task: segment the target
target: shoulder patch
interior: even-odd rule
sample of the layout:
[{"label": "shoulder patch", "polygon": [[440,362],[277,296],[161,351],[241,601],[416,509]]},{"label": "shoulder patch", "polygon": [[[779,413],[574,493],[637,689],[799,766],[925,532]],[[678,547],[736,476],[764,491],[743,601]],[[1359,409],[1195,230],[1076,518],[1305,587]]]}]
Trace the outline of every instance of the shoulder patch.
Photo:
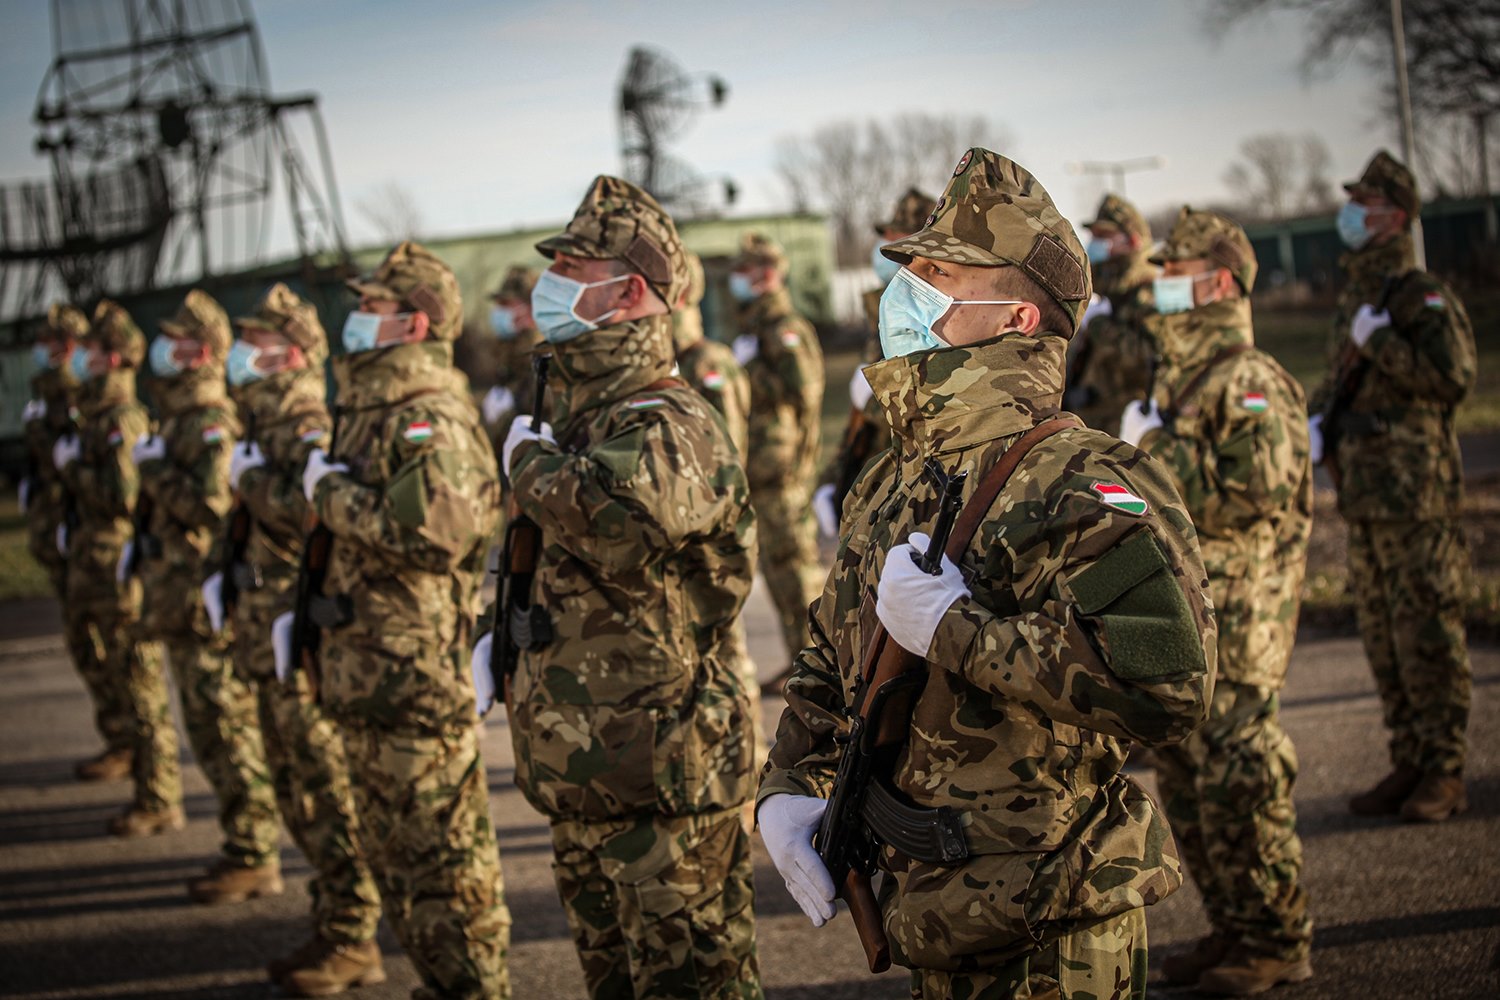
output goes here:
[{"label": "shoulder patch", "polygon": [[1442,295],[1437,292],[1429,292],[1424,295],[1423,303],[1426,308],[1437,310],[1442,310],[1446,308],[1446,303]]},{"label": "shoulder patch", "polygon": [[120,445],[123,441],[123,431],[118,427],[114,427],[107,433],[107,443],[112,446]]},{"label": "shoulder patch", "polygon": [[666,400],[661,397],[651,397],[643,399],[635,400],[626,404],[626,407],[631,410],[642,410],[654,408],[665,404]]},{"label": "shoulder patch", "polygon": [[1268,408],[1269,404],[1266,397],[1263,393],[1252,393],[1245,394],[1242,400],[1242,407],[1248,411],[1255,413],[1260,413],[1265,412]]},{"label": "shoulder patch", "polygon": [[431,422],[427,420],[420,420],[408,424],[403,431],[403,437],[407,442],[420,443],[429,440],[434,434]]},{"label": "shoulder patch", "polygon": [[799,346],[801,342],[800,334],[795,330],[787,327],[780,332],[780,339],[783,346],[787,348],[795,348]]},{"label": "shoulder patch", "polygon": [[1150,508],[1145,499],[1134,494],[1124,487],[1116,483],[1102,481],[1092,484],[1090,488],[1105,505],[1130,514],[1138,515],[1145,514]]},{"label": "shoulder patch", "polygon": [[724,387],[726,379],[724,374],[717,370],[709,370],[702,375],[701,382],[704,387],[716,391]]},{"label": "shoulder patch", "polygon": [[299,435],[299,441],[303,443],[310,443],[321,440],[325,435],[325,431],[321,428],[313,427],[302,431]]},{"label": "shoulder patch", "polygon": [[208,444],[215,444],[220,442],[224,436],[224,428],[218,424],[211,424],[203,429],[201,434],[203,443]]}]

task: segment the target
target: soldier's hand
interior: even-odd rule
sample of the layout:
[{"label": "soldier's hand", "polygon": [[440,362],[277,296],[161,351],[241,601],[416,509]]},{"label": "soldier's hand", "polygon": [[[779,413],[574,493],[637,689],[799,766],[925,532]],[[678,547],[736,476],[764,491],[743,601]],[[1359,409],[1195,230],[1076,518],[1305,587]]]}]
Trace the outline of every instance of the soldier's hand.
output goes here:
[{"label": "soldier's hand", "polygon": [[857,410],[863,410],[872,397],[873,391],[864,372],[863,368],[856,368],[849,383],[849,389],[851,408]]},{"label": "soldier's hand", "polygon": [[[476,699],[476,715],[482,719],[494,704],[496,691],[490,668],[493,634],[486,631],[474,646],[471,654],[470,665]],[[496,613],[501,613],[498,607]]]},{"label": "soldier's hand", "polygon": [[325,476],[334,472],[349,472],[347,464],[329,462],[323,449],[315,448],[309,454],[304,468],[303,479],[304,495],[309,503],[313,503],[318,482]]},{"label": "soldier's hand", "polygon": [[47,407],[44,401],[37,399],[32,399],[27,402],[22,412],[22,422],[27,423],[44,418],[47,411]]},{"label": "soldier's hand", "polygon": [[549,424],[543,422],[538,429],[532,429],[532,420],[530,416],[516,419],[511,425],[502,449],[502,470],[507,478],[510,478],[513,454],[521,444],[528,441],[542,440],[555,445],[555,438]]},{"label": "soldier's hand", "polygon": [[237,490],[242,476],[247,470],[265,465],[266,459],[258,444],[252,441],[246,445],[234,448],[231,456],[230,475],[230,485],[232,490]]},{"label": "soldier's hand", "polygon": [[1119,438],[1126,443],[1138,446],[1148,432],[1163,427],[1163,420],[1157,403],[1153,399],[1148,405],[1143,401],[1133,401],[1127,405],[1122,414]]},{"label": "soldier's hand", "polygon": [[132,461],[138,466],[150,462],[164,459],[166,454],[166,446],[165,441],[159,434],[152,434],[137,441],[132,450]]},{"label": "soldier's hand", "polygon": [[292,636],[294,613],[289,611],[277,616],[271,627],[271,633],[274,667],[277,680],[285,684],[291,676],[292,656]]},{"label": "soldier's hand", "polygon": [[135,540],[131,539],[124,544],[116,567],[115,576],[117,583],[124,584],[130,577],[130,566],[135,546]]},{"label": "soldier's hand", "polygon": [[70,463],[79,459],[81,452],[81,442],[76,434],[68,434],[58,438],[53,447],[53,461],[55,469],[62,470]]},{"label": "soldier's hand", "polygon": [[824,484],[815,491],[812,502],[813,510],[821,535],[826,538],[837,540],[840,520],[835,501],[836,488],[834,484]]},{"label": "soldier's hand", "polygon": [[206,611],[210,621],[212,631],[217,634],[223,631],[225,620],[225,610],[222,596],[223,574],[222,571],[213,573],[202,585],[201,591]]},{"label": "soldier's hand", "polygon": [[1315,414],[1309,418],[1308,425],[1311,464],[1316,465],[1322,464],[1325,454],[1325,442],[1322,429],[1323,419],[1323,414]]},{"label": "soldier's hand", "polygon": [[1371,304],[1364,304],[1357,311],[1351,322],[1350,336],[1358,347],[1363,348],[1375,332],[1391,324],[1391,317],[1388,309],[1376,312]]},{"label": "soldier's hand", "polygon": [[769,853],[789,892],[815,927],[820,927],[836,914],[834,884],[831,876],[811,843],[827,807],[826,799],[782,793],[767,797],[756,810],[760,833]]},{"label": "soldier's hand", "polygon": [[759,339],[755,335],[745,334],[735,338],[731,345],[733,355],[738,363],[742,366],[746,365],[758,355],[759,349]]},{"label": "soldier's hand", "polygon": [[31,495],[34,488],[34,479],[30,476],[25,476],[20,481],[18,485],[18,504],[19,512],[24,515],[29,511]]},{"label": "soldier's hand", "polygon": [[894,546],[887,552],[877,587],[876,613],[891,638],[909,652],[925,657],[941,619],[954,602],[970,593],[959,569],[947,556],[943,556],[939,573],[930,576],[917,564],[930,544],[930,538],[922,533],[912,533],[905,545]]},{"label": "soldier's hand", "polygon": [[490,424],[496,424],[508,413],[513,412],[516,408],[515,396],[511,390],[502,386],[494,386],[486,393],[481,402],[481,408],[484,420]]}]

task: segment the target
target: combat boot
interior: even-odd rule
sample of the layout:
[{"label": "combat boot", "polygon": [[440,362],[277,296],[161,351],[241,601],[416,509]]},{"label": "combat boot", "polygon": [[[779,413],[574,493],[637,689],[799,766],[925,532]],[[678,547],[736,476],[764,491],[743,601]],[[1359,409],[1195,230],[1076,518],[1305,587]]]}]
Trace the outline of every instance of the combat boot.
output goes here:
[{"label": "combat boot", "polygon": [[242,902],[252,898],[282,894],[284,887],[278,864],[274,862],[258,866],[246,866],[234,864],[227,859],[221,859],[209,869],[207,875],[191,880],[188,885],[189,897],[199,904],[214,905]]},{"label": "combat boot", "polygon": [[1197,982],[1197,991],[1211,995],[1230,996],[1248,996],[1260,994],[1281,984],[1302,982],[1312,978],[1313,969],[1309,958],[1289,960],[1270,955],[1258,954],[1241,945],[1231,949],[1221,963],[1204,971]]},{"label": "combat boot", "polygon": [[1203,972],[1221,962],[1229,952],[1233,942],[1229,937],[1216,932],[1199,939],[1191,950],[1166,958],[1161,967],[1164,980],[1169,985],[1191,985],[1198,982]]},{"label": "combat boot", "polygon": [[123,813],[110,821],[108,829],[115,836],[128,839],[149,836],[169,831],[182,829],[185,825],[185,816],[180,806],[174,806],[163,809],[148,810],[132,806]]},{"label": "combat boot", "polygon": [[268,969],[275,981],[290,995],[308,997],[336,995],[351,988],[385,983],[386,977],[378,944],[374,940],[357,943],[335,943],[316,937],[287,958],[271,963]]},{"label": "combat boot", "polygon": [[1401,818],[1406,821],[1423,822],[1442,822],[1465,811],[1468,805],[1465,787],[1461,776],[1432,772],[1422,776],[1421,781],[1413,792],[1400,807]]},{"label": "combat boot", "polygon": [[1369,790],[1353,797],[1349,802],[1349,809],[1354,815],[1369,816],[1397,815],[1407,798],[1411,796],[1422,778],[1422,772],[1414,766],[1402,764]]},{"label": "combat boot", "polygon": [[130,776],[134,758],[134,753],[130,748],[105,751],[76,765],[75,774],[78,779],[84,781],[98,781],[117,780]]}]

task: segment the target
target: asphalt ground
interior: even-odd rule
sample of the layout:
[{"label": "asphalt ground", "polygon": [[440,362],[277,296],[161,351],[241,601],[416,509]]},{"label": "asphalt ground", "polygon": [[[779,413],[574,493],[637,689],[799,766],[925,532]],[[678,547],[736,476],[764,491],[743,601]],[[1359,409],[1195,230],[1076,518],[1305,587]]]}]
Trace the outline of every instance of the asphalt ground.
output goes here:
[{"label": "asphalt ground", "polygon": [[[74,762],[97,751],[84,690],[64,654],[55,605],[39,601],[0,605],[0,996],[15,998],[258,998],[278,995],[261,972],[265,961],[300,944],[308,930],[307,866],[289,840],[284,840],[285,895],[226,907],[195,907],[186,897],[185,882],[213,860],[217,842],[213,797],[196,766],[184,768],[188,825],[182,832],[136,841],[118,841],[104,834],[105,823],[127,800],[124,783],[82,784],[71,779]],[[1284,718],[1302,760],[1296,798],[1306,857],[1305,876],[1317,925],[1313,981],[1270,994],[1279,998],[1498,998],[1500,990],[1500,649],[1476,648],[1468,813],[1442,826],[1417,826],[1352,817],[1344,802],[1385,773],[1386,760],[1378,700],[1356,639],[1304,636],[1298,644],[1284,701]],[[547,825],[513,787],[507,725],[496,716],[486,724],[483,745],[514,927],[510,969],[517,998],[582,997],[583,985],[551,876]],[[766,992],[774,1000],[905,997],[904,974],[869,975],[846,914],[814,931],[796,908],[757,840],[756,871],[760,960]],[[1196,892],[1189,886],[1148,912],[1152,967],[1205,932]],[[758,589],[746,614],[752,652],[769,676],[783,660],[764,590]],[[387,927],[381,929],[389,983],[350,994],[364,1000],[405,997],[418,980]],[[763,706],[771,733],[783,705],[778,698]],[[1152,997],[1190,996],[1192,992],[1152,987]]]}]

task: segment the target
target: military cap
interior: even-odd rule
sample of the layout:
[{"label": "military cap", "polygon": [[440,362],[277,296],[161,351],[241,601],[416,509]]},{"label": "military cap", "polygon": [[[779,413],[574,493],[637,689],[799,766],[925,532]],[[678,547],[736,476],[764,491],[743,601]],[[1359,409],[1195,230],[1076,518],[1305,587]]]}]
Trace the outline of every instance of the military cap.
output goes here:
[{"label": "military cap", "polygon": [[1111,193],[1105,195],[1101,201],[1094,220],[1085,224],[1085,228],[1092,229],[1098,227],[1116,229],[1126,234],[1139,236],[1143,243],[1149,243],[1152,238],[1149,225],[1144,217],[1134,205],[1120,196]]},{"label": "military cap", "polygon": [[701,258],[697,253],[686,252],[689,274],[689,278],[684,301],[684,308],[696,307],[701,303],[706,291],[706,278]]},{"label": "military cap", "polygon": [[89,323],[86,314],[76,307],[65,303],[54,303],[49,307],[46,320],[38,332],[38,337],[51,337],[58,336],[73,339],[80,339],[88,333]]},{"label": "military cap", "polygon": [[650,194],[635,185],[615,177],[600,175],[593,181],[564,232],[535,245],[539,253],[552,260],[558,252],[589,259],[612,259],[621,261],[644,278],[669,309],[673,308],[689,281],[685,250],[672,219]]},{"label": "military cap", "polygon": [[235,318],[235,324],[241,328],[267,330],[280,334],[299,347],[308,355],[321,358],[327,351],[327,338],[315,306],[301,298],[284,283],[278,281],[264,293],[252,314]]},{"label": "military cap", "polygon": [[95,310],[88,333],[84,338],[85,343],[98,345],[107,351],[119,354],[129,367],[138,367],[143,362],[146,352],[146,341],[144,335],[126,310],[116,302],[106,299],[100,301]]},{"label": "military cap", "polygon": [[188,292],[174,317],[159,321],[160,328],[170,336],[191,339],[208,346],[213,358],[221,360],[226,356],[232,339],[232,335],[227,314],[217,301],[201,289],[193,289]]},{"label": "military cap", "polygon": [[421,244],[408,240],[400,243],[391,250],[374,271],[346,283],[351,290],[362,297],[395,301],[414,311],[425,313],[430,321],[429,336],[435,340],[453,340],[460,334],[463,320],[461,295],[457,280],[450,268]]},{"label": "military cap", "polygon": [[933,211],[936,199],[912,186],[897,201],[890,219],[876,224],[874,228],[877,235],[882,236],[888,231],[899,233],[912,233],[922,228],[926,219]]},{"label": "military cap", "polygon": [[1184,205],[1166,240],[1150,259],[1151,263],[1159,265],[1171,260],[1205,259],[1231,271],[1246,295],[1252,290],[1258,266],[1254,251],[1242,227],[1228,217],[1211,211],[1196,210]]},{"label": "military cap", "polygon": [[1352,194],[1371,194],[1383,196],[1394,205],[1406,211],[1409,217],[1415,217],[1420,214],[1421,203],[1415,178],[1408,168],[1382,149],[1374,155],[1359,180],[1344,184],[1344,189]]},{"label": "military cap", "polygon": [[534,288],[539,277],[539,270],[514,264],[505,272],[498,287],[490,297],[497,300],[529,302]]},{"label": "military cap", "polygon": [[916,256],[974,266],[1015,266],[1037,283],[1072,320],[1075,329],[1091,294],[1091,280],[1086,254],[1070,222],[1063,217],[1042,185],[1025,168],[992,151],[975,146],[963,154],[933,211],[914,234],[881,247],[883,255],[904,265]]},{"label": "military cap", "polygon": [[772,267],[785,276],[788,270],[788,262],[783,248],[776,242],[764,234],[756,231],[749,231],[742,236],[739,253],[731,265],[732,270],[742,270],[753,267]]}]

